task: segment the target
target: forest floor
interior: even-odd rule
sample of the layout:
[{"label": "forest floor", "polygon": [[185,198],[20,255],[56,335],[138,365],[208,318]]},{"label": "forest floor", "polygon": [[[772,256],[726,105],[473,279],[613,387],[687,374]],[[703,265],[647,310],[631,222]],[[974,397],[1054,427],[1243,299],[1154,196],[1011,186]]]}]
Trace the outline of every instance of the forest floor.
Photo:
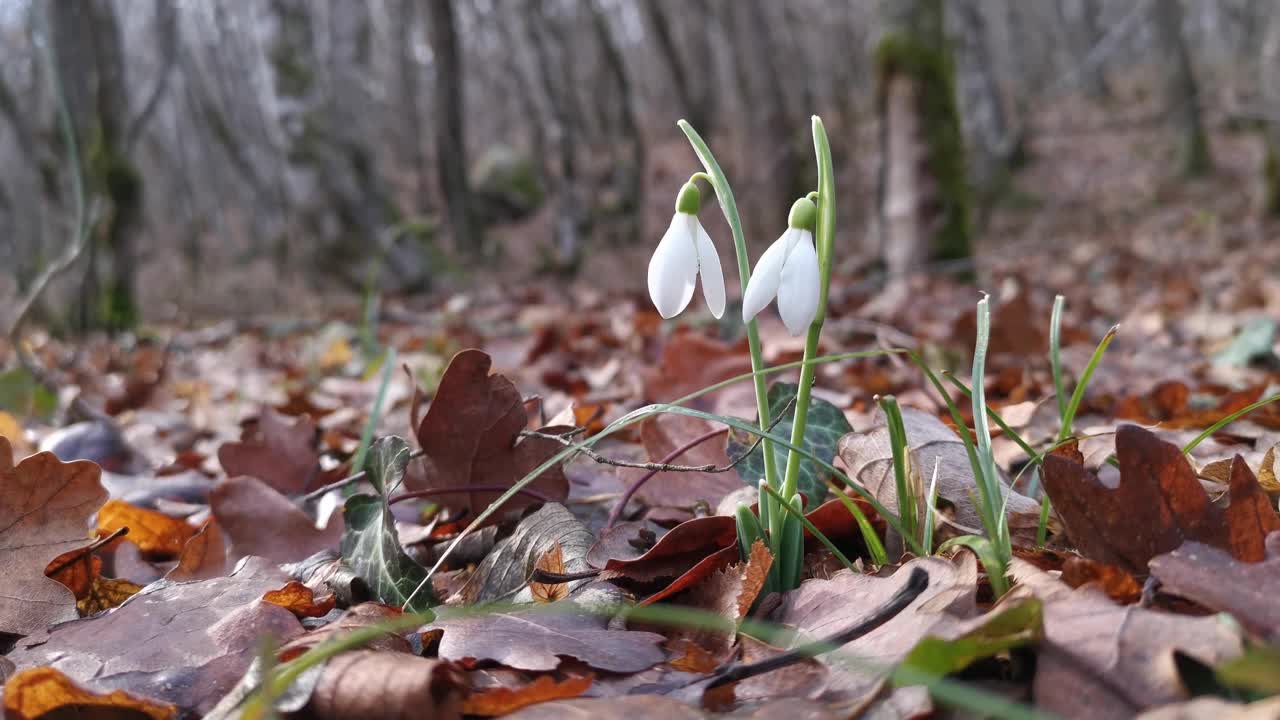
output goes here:
[{"label": "forest floor", "polygon": [[[834,472],[805,460],[819,493],[805,512],[843,555],[807,536],[804,584],[782,595],[760,596],[772,560],[761,546],[740,554],[732,515],[754,464],[732,466],[751,439],[698,418],[667,414],[619,429],[610,425],[649,403],[668,402],[751,370],[736,307],[718,322],[696,301],[676,322],[662,322],[643,291],[642,260],[602,258],[579,282],[483,282],[441,298],[385,298],[375,323],[352,311],[324,319],[228,321],[196,329],[153,329],[133,339],[68,342],[31,334],[29,347],[62,391],[54,398],[18,369],[0,376],[0,505],[0,637],[10,641],[0,665],[6,717],[35,718],[72,706],[92,718],[123,708],[139,717],[256,717],[271,700],[282,713],[319,718],[499,716],[694,717],[723,712],[745,717],[918,717],[946,708],[1001,717],[1277,717],[1280,688],[1280,517],[1276,513],[1280,402],[1234,413],[1280,392],[1280,223],[1258,219],[1256,139],[1244,134],[1215,137],[1218,171],[1202,181],[1169,180],[1169,144],[1141,129],[1041,138],[1011,200],[995,210],[970,282],[940,271],[895,280],[906,301],[882,304],[883,280],[849,264],[835,277],[821,354],[869,353],[818,367],[815,394],[825,414],[812,448],[893,513],[898,506],[880,397],[893,394],[904,408],[911,463],[926,486],[938,475],[938,532],[930,552],[911,553],[872,504],[847,490],[893,556],[880,565],[838,494]],[[985,396],[1010,429],[992,428],[994,455],[1008,486],[1012,590],[996,598],[987,570],[968,549],[936,550],[941,540],[977,530],[975,478],[947,403],[899,347],[969,383],[980,287],[992,294],[992,329]],[[1066,395],[1075,388],[1100,341],[1118,325],[1067,434],[1078,441],[1046,460],[1062,429],[1048,354],[1051,305],[1065,296],[1061,339]],[[694,399],[690,408],[754,422],[756,405],[749,380]],[[548,458],[571,452],[564,442],[594,441],[594,454],[567,454],[495,514],[462,533],[499,495]],[[768,309],[760,321],[768,363],[799,361],[803,347]],[[786,649],[864,625],[840,650],[809,658]],[[366,632],[363,649],[345,648],[320,669],[287,678],[288,660],[312,661]],[[104,417],[63,427],[61,407],[77,395]],[[701,610],[695,627],[675,624],[671,607]],[[1041,486],[1054,509],[1039,540]],[[363,466],[364,479],[317,493]],[[965,425],[974,422],[966,397],[953,391]],[[616,281],[616,266],[636,267],[636,282]],[[697,467],[653,472],[644,462]],[[1201,430],[1233,418],[1202,441]]]}]

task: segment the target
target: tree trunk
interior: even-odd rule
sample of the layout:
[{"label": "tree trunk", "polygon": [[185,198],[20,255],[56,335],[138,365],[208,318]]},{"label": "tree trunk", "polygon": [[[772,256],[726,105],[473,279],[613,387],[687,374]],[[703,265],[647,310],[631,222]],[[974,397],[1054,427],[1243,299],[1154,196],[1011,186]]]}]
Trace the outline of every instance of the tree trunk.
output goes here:
[{"label": "tree trunk", "polygon": [[633,242],[643,242],[646,206],[645,184],[647,155],[647,147],[637,119],[636,91],[630,77],[625,60],[611,29],[606,12],[596,1],[591,7],[592,21],[606,65],[621,100],[621,129],[625,140],[631,143],[632,150],[629,171],[622,180],[623,207],[634,217],[631,235]]},{"label": "tree trunk", "polygon": [[882,38],[877,49],[878,110],[882,152],[879,199],[879,216],[882,239],[882,256],[891,275],[899,278],[928,259],[955,259],[970,255],[971,194],[966,177],[965,149],[954,87],[954,69],[944,29],[944,15],[941,0],[906,0],[887,4],[890,32]]},{"label": "tree trunk", "polygon": [[1199,90],[1188,49],[1182,33],[1183,17],[1182,0],[1160,0],[1154,3],[1157,31],[1172,63],[1169,75],[1166,95],[1180,136],[1179,159],[1181,172],[1187,176],[1203,176],[1212,172],[1213,162],[1210,147],[1201,112]]},{"label": "tree trunk", "polygon": [[413,53],[414,32],[417,0],[402,0],[399,4],[397,62],[396,72],[400,87],[401,101],[405,109],[409,137],[410,153],[414,175],[415,201],[408,209],[412,212],[418,212],[429,207],[428,166],[422,145],[425,133],[421,109],[419,105],[417,63]]},{"label": "tree trunk", "polygon": [[1272,14],[1267,24],[1266,36],[1261,46],[1260,73],[1261,92],[1265,103],[1263,137],[1266,148],[1264,167],[1264,210],[1269,215],[1280,218],[1280,75],[1274,71],[1280,64],[1280,15]]},{"label": "tree trunk", "polygon": [[463,70],[458,41],[455,13],[456,0],[426,0],[429,37],[433,52],[435,69],[436,145],[439,180],[447,207],[450,226],[456,247],[476,255],[485,254],[471,209],[471,198],[468,184],[464,121]]}]

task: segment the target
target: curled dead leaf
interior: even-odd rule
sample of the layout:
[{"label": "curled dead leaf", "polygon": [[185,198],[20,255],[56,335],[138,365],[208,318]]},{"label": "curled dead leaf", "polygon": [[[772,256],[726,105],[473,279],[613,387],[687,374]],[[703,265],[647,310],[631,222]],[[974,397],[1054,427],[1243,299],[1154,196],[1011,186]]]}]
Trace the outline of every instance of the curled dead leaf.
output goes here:
[{"label": "curled dead leaf", "polygon": [[452,663],[419,657],[403,653],[363,650],[344,653],[328,662],[318,683],[312,693],[305,711],[313,720],[362,720],[375,717],[384,720],[418,720],[422,718],[461,718],[466,690],[466,676]]},{"label": "curled dead leaf", "polygon": [[463,704],[464,714],[488,717],[502,716],[531,705],[545,702],[579,697],[590,688],[594,680],[592,675],[573,677],[560,680],[544,675],[527,685],[517,688],[496,687],[471,696]]},{"label": "curled dead leaf", "polygon": [[336,600],[333,594],[326,595],[317,601],[311,588],[296,580],[291,580],[282,588],[266,592],[263,596],[263,601],[280,606],[290,611],[299,618],[310,617],[323,617],[335,607]]},{"label": "curled dead leaf", "polygon": [[138,546],[143,552],[151,555],[178,556],[184,546],[196,531],[184,521],[156,511],[138,507],[117,499],[111,499],[98,512],[97,529],[100,537],[105,537],[124,528],[128,528],[128,540]]},{"label": "curled dead leaf", "polygon": [[133,713],[155,720],[173,720],[178,717],[178,708],[172,705],[134,696],[121,690],[99,693],[80,687],[56,669],[49,667],[40,667],[19,672],[8,679],[4,686],[4,708],[6,720],[35,720],[42,718],[81,716],[98,712]]}]

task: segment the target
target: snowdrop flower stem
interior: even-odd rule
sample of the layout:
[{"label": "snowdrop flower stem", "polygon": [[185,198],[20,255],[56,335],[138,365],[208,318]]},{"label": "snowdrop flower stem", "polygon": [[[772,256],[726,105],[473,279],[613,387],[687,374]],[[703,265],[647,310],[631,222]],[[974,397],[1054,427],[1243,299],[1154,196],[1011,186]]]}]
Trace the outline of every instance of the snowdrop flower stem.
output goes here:
[{"label": "snowdrop flower stem", "polygon": [[[714,189],[719,205],[732,233],[742,290],[745,294],[750,276],[750,260],[740,217],[732,190],[719,164],[701,136],[687,121],[682,119],[677,124],[687,137],[697,156],[704,166],[706,173],[697,173],[690,180],[702,179]],[[767,368],[764,362],[756,321],[746,322],[746,330],[752,367],[758,417],[761,431],[771,427],[771,415],[768,403],[766,377],[761,372]],[[764,440],[761,445],[766,482],[773,488],[781,487],[778,469],[775,460],[775,448],[770,441]],[[766,495],[762,502],[770,497]],[[778,514],[785,512],[779,509]]]},{"label": "snowdrop flower stem", "polygon": [[[819,117],[812,116],[812,129],[818,168],[817,213],[815,231],[815,240],[819,269],[819,286],[817,310],[809,327],[803,357],[807,361],[818,357],[818,346],[825,315],[832,265],[832,251],[835,233],[835,191],[833,165],[829,143],[823,123]],[[802,447],[806,427],[812,386],[814,381],[815,365],[805,363],[802,367],[793,420],[791,444]],[[789,501],[796,495],[801,455],[793,452],[788,454],[786,468],[780,495]],[[783,537],[787,515],[780,511],[769,515],[770,525],[779,525],[774,537]],[[803,558],[779,558],[785,568],[793,562],[798,569]],[[788,577],[783,579],[784,588],[797,586],[800,579],[796,576],[793,584]]]}]

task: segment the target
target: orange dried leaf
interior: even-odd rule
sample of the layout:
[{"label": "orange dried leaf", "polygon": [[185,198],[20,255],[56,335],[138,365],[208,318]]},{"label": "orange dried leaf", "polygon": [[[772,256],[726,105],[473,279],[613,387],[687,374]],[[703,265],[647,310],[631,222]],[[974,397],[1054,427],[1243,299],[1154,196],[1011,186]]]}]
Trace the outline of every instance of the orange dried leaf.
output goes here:
[{"label": "orange dried leaf", "polygon": [[226,565],[226,548],[222,531],[214,519],[210,518],[186,543],[180,552],[177,565],[167,573],[166,578],[171,580],[186,581],[201,580],[222,575]]},{"label": "orange dried leaf", "polygon": [[[568,596],[568,583],[549,583],[531,582],[529,586],[534,599],[538,602],[545,603],[555,602]],[[535,568],[547,573],[565,574],[562,545],[558,542],[538,559]]]},{"label": "orange dried leaf", "polygon": [[269,591],[262,596],[264,601],[284,608],[292,612],[299,617],[322,617],[334,608],[337,599],[332,594],[325,596],[319,600],[315,599],[312,589],[298,581],[294,580],[289,582],[282,589]]},{"label": "orange dried leaf", "polygon": [[19,672],[9,679],[4,688],[4,717],[8,720],[35,720],[55,713],[79,716],[97,710],[131,711],[155,720],[171,720],[179,716],[177,707],[133,696],[119,689],[103,695],[78,686],[57,670],[49,667],[40,667]]},{"label": "orange dried leaf", "polygon": [[686,638],[678,638],[668,647],[678,655],[668,663],[674,669],[690,673],[708,674],[716,670],[721,664],[720,658],[697,643]]},{"label": "orange dried leaf", "polygon": [[464,702],[464,714],[494,717],[508,714],[526,706],[549,701],[579,697],[593,684],[594,676],[587,675],[579,677],[571,677],[559,682],[550,676],[543,676],[526,686],[514,689],[498,687],[471,696]]},{"label": "orange dried leaf", "polygon": [[134,506],[117,499],[111,499],[98,512],[98,531],[100,536],[104,537],[124,527],[128,527],[128,540],[134,543],[145,553],[160,555],[177,556],[185,544],[194,534],[194,529],[182,520],[154,511]]},{"label": "orange dried leaf", "polygon": [[82,548],[64,553],[50,562],[45,571],[45,575],[68,587],[74,594],[77,601],[83,600],[90,594],[94,580],[101,574],[102,560],[88,548]]},{"label": "orange dried leaf", "polygon": [[113,578],[104,578],[99,576],[93,578],[88,594],[77,602],[77,609],[81,615],[86,617],[120,605],[126,600],[141,590],[142,586],[123,579]]}]

